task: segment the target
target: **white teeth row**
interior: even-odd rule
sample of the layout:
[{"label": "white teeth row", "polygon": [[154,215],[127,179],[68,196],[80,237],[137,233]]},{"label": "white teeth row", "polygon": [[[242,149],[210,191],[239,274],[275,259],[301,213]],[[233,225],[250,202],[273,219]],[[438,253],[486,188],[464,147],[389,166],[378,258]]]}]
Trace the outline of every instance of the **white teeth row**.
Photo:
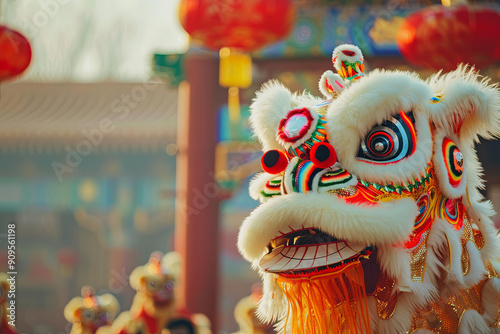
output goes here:
[{"label": "white teeth row", "polygon": [[343,241],[338,241],[330,243],[313,245],[287,246],[277,248],[262,257],[259,262],[259,267],[264,271],[276,273],[288,271],[309,269],[337,263],[351,258],[361,252],[367,246],[362,244],[354,244]]}]

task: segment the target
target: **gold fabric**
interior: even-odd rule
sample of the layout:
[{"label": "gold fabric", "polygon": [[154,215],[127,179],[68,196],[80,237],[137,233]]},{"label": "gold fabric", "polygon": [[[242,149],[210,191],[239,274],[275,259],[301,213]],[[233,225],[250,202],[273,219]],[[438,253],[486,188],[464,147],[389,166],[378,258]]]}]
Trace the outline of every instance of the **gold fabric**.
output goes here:
[{"label": "gold fabric", "polygon": [[377,309],[379,318],[385,320],[390,319],[393,315],[395,311],[398,299],[400,292],[394,292],[395,280],[390,278],[383,272],[380,277],[375,290],[373,294],[376,299],[377,303]]}]

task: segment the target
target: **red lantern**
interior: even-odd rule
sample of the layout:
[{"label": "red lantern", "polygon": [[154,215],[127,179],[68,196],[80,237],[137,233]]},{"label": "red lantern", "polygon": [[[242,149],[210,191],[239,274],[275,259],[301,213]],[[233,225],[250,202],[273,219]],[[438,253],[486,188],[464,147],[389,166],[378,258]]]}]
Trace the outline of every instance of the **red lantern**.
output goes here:
[{"label": "red lantern", "polygon": [[454,7],[433,6],[414,13],[407,17],[397,33],[397,44],[401,53],[411,64],[434,70],[443,70],[447,71],[455,69],[459,63],[467,63],[480,68],[488,65],[500,59],[500,17],[499,13],[491,9],[483,7],[463,5],[453,6]]},{"label": "red lantern", "polygon": [[0,82],[17,76],[24,72],[30,63],[32,54],[30,45],[28,41],[24,36],[17,32],[4,26],[0,26]]},{"label": "red lantern", "polygon": [[185,30],[189,33],[193,41],[211,49],[218,50],[224,47],[236,48],[245,51],[253,51],[263,46],[274,42],[286,36],[291,30],[294,24],[295,12],[292,0],[183,0],[180,2],[179,13],[180,21]]}]

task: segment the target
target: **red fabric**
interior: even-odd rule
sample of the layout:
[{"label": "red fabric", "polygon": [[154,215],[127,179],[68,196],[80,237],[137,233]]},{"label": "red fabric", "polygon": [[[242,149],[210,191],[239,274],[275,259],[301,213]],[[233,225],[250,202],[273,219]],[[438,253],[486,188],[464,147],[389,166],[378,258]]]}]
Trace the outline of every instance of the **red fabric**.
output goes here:
[{"label": "red fabric", "polygon": [[157,333],[158,329],[157,327],[157,323],[155,318],[146,313],[146,312],[143,307],[138,317],[138,319],[140,319],[144,321],[146,325],[148,333]]},{"label": "red fabric", "polygon": [[2,319],[2,321],[0,325],[0,334],[18,334],[18,332],[13,329],[8,323],[7,319]]}]

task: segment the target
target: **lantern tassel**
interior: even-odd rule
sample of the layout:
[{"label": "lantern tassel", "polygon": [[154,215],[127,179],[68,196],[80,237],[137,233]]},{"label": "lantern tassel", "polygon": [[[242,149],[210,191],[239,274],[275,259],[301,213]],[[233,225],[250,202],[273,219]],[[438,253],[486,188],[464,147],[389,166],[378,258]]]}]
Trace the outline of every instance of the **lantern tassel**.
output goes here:
[{"label": "lantern tassel", "polygon": [[228,89],[228,109],[230,125],[231,132],[231,136],[234,140],[238,135],[238,127],[240,123],[241,115],[240,108],[239,93],[239,89],[236,87],[232,87]]}]

